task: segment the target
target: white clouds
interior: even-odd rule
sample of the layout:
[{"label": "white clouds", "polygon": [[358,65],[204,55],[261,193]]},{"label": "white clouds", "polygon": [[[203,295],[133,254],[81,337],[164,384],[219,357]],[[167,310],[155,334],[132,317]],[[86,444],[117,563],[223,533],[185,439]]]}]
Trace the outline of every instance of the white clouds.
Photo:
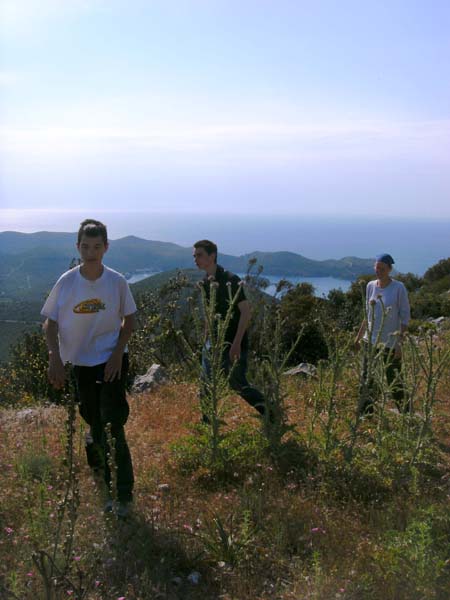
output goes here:
[{"label": "white clouds", "polygon": [[110,159],[119,159],[125,163],[155,161],[169,165],[181,163],[199,167],[210,164],[227,166],[243,162],[250,165],[277,166],[334,160],[348,160],[419,159],[426,162],[450,162],[450,120],[425,122],[346,122],[289,125],[276,123],[208,126],[183,126],[179,124],[163,127],[157,125],[141,129],[116,127],[102,128],[89,127],[81,128],[62,127],[27,129],[5,129],[1,132],[4,145],[4,156],[21,157],[41,155],[59,162],[72,156],[84,156],[106,162]]}]

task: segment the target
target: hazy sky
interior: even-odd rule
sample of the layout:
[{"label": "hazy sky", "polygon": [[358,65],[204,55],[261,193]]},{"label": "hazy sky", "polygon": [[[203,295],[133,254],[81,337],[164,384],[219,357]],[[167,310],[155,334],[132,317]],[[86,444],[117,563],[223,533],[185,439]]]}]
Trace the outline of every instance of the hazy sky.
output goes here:
[{"label": "hazy sky", "polygon": [[233,212],[450,217],[450,2],[446,0],[340,0],[2,0],[0,20],[1,207],[21,211],[25,208],[144,210],[190,212]]}]

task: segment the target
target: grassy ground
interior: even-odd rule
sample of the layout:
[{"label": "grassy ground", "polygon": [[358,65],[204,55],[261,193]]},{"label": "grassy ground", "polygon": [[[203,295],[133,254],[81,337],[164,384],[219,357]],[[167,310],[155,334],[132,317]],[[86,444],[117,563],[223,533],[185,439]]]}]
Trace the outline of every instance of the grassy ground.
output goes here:
[{"label": "grassy ground", "polygon": [[[232,396],[224,430],[228,453],[228,468],[220,472],[211,471],[202,461],[201,431],[192,428],[199,420],[196,385],[171,383],[151,393],[130,397],[131,415],[126,429],[136,472],[136,496],[133,513],[124,523],[102,513],[103,483],[91,473],[84,460],[83,427],[77,417],[75,443],[75,501],[63,501],[69,472],[64,462],[66,410],[60,406],[0,411],[0,597],[5,598],[29,598],[146,599],[227,600],[287,599],[397,600],[446,599],[450,597],[450,519],[449,514],[450,482],[449,373],[443,378],[433,437],[427,443],[430,451],[410,470],[402,449],[405,438],[413,436],[414,424],[405,425],[403,417],[387,410],[381,438],[375,422],[362,423],[355,458],[350,465],[343,460],[339,444],[324,451],[326,413],[314,409],[317,390],[315,382],[295,380],[286,382],[289,421],[297,425],[297,432],[291,432],[277,455],[268,453],[259,422],[242,400]],[[336,437],[345,440],[356,400],[355,386],[345,376],[338,389]],[[63,572],[58,589],[45,593],[46,586],[37,564],[46,565],[44,550],[54,559],[54,575]],[[62,534],[69,536],[52,554],[59,522]],[[70,522],[75,526],[70,540]]]}]

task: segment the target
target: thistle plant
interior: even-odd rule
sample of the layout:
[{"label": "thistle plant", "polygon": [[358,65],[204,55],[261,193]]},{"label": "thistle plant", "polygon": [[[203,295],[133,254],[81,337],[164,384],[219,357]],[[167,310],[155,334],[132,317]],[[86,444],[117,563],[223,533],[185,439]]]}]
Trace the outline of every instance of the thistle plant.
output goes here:
[{"label": "thistle plant", "polygon": [[357,421],[369,404],[373,404],[374,383],[375,383],[377,369],[382,361],[382,357],[384,346],[380,343],[380,339],[387,313],[383,301],[379,298],[381,306],[381,322],[374,342],[373,336],[375,321],[374,316],[376,300],[371,300],[367,309],[364,301],[364,315],[367,326],[367,340],[362,346],[362,363]]},{"label": "thistle plant", "polygon": [[413,374],[413,389],[417,388],[417,381],[419,377],[422,381],[422,400],[419,414],[420,424],[414,450],[411,459],[411,465],[417,462],[423,451],[425,443],[431,432],[431,426],[437,400],[437,389],[444,373],[450,364],[450,346],[441,346],[438,342],[436,332],[430,328],[425,334],[422,340],[418,341],[409,336],[409,352],[412,359],[412,364],[418,371]]},{"label": "thistle plant", "polygon": [[51,550],[37,549],[32,556],[33,563],[41,577],[44,587],[46,600],[52,600],[57,597],[57,589],[64,583],[69,581],[72,562],[73,544],[79,504],[79,487],[74,450],[75,444],[75,430],[76,412],[74,394],[69,394],[66,398],[67,415],[65,424],[66,430],[66,437],[64,466],[66,470],[65,488],[63,498],[58,504],[56,526],[52,542]]},{"label": "thistle plant", "polygon": [[109,482],[109,494],[113,503],[112,507],[114,515],[117,517],[117,469],[115,439],[112,434],[112,427],[111,423],[107,423],[105,427],[105,433],[107,445],[107,463],[110,475]]},{"label": "thistle plant", "polygon": [[205,322],[204,343],[202,353],[202,361],[203,365],[201,382],[200,407],[203,414],[211,452],[211,463],[216,466],[220,460],[220,446],[222,437],[220,430],[223,416],[226,409],[223,400],[229,391],[229,380],[233,367],[228,375],[224,366],[224,354],[228,348],[226,340],[226,335],[240,291],[240,288],[232,297],[231,286],[227,284],[229,303],[228,309],[224,318],[216,312],[216,299],[218,284],[212,277],[209,282],[209,299],[206,293],[203,282],[200,282],[201,298]]},{"label": "thistle plant", "polygon": [[352,461],[362,419],[368,407],[372,407],[373,413],[373,395],[379,385],[377,386],[380,382],[384,381],[384,361],[383,357],[384,347],[380,342],[380,338],[386,316],[386,312],[383,301],[379,298],[382,307],[381,316],[381,322],[374,342],[373,340],[374,326],[375,321],[374,316],[376,300],[372,300],[367,308],[363,292],[362,295],[362,300],[364,312],[364,318],[367,325],[367,340],[361,346],[360,358],[359,395],[356,414],[353,420],[349,420],[348,424],[350,431],[349,442],[344,448],[344,455],[347,462]]},{"label": "thistle plant", "polygon": [[341,382],[350,351],[351,340],[348,336],[339,335],[338,331],[333,329],[328,335],[323,335],[327,342],[329,360],[319,362],[318,375],[317,395],[321,406],[323,406],[324,412],[320,411],[318,418],[323,434],[323,447],[325,455],[329,455],[339,442],[336,432],[336,426],[338,417],[337,402],[337,395],[339,383]]},{"label": "thistle plant", "polygon": [[268,441],[271,451],[276,453],[280,447],[281,441],[286,432],[293,428],[288,426],[285,403],[287,396],[283,382],[283,377],[293,353],[302,337],[304,327],[301,329],[290,349],[286,352],[283,346],[283,321],[279,307],[276,308],[274,318],[272,313],[273,307],[265,305],[261,330],[262,344],[265,348],[265,353],[257,362],[257,377],[265,398],[265,409],[263,423],[263,429]]}]

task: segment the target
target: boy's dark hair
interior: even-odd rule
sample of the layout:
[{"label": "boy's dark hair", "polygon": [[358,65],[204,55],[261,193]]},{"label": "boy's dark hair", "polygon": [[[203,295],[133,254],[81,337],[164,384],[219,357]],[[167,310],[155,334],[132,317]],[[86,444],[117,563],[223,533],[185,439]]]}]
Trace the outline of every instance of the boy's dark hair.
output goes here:
[{"label": "boy's dark hair", "polygon": [[197,241],[194,245],[194,248],[201,248],[205,250],[208,255],[215,254],[215,261],[217,264],[217,255],[218,251],[217,246],[214,242],[204,239],[206,240],[201,240]]},{"label": "boy's dark hair", "polygon": [[106,226],[98,220],[90,219],[85,219],[80,225],[78,232],[78,236],[77,243],[80,244],[82,236],[85,235],[89,237],[94,237],[101,236],[103,241],[106,246],[108,242],[107,231]]}]

